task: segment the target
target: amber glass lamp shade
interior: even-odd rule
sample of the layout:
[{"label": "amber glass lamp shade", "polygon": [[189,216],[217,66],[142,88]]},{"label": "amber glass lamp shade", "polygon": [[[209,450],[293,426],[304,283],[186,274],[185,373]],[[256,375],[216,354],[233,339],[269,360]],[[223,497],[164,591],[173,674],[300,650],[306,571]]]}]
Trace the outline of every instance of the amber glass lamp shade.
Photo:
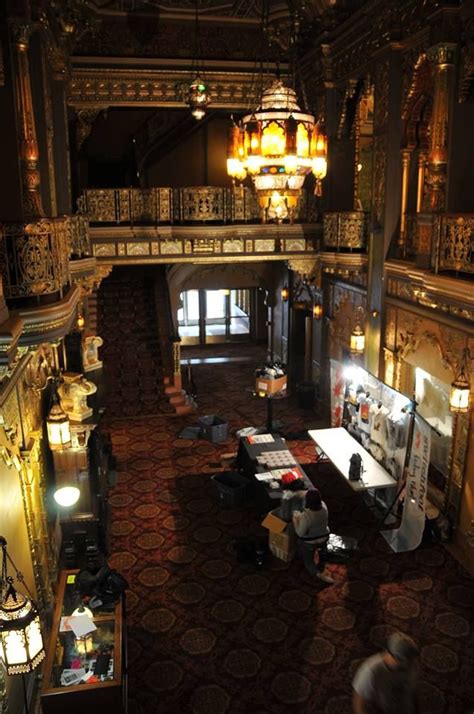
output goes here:
[{"label": "amber glass lamp shade", "polygon": [[322,306],[320,303],[316,303],[318,304],[313,305],[313,316],[316,320],[320,320],[322,316],[323,310]]},{"label": "amber glass lamp shade", "polygon": [[284,302],[287,302],[289,298],[289,290],[287,286],[284,286],[281,290],[281,297]]}]

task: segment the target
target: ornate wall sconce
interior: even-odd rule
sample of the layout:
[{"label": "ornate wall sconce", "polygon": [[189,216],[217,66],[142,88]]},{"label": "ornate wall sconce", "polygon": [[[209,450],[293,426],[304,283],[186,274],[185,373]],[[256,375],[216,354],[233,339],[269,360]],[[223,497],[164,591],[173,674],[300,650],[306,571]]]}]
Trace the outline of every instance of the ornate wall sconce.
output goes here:
[{"label": "ornate wall sconce", "polygon": [[70,423],[69,418],[60,405],[56,387],[55,385],[52,400],[51,407],[46,420],[47,430],[49,446],[52,451],[66,449],[71,446],[71,442]]},{"label": "ornate wall sconce", "polygon": [[350,353],[355,356],[363,354],[365,349],[365,332],[362,326],[365,315],[364,309],[361,305],[356,308],[356,321],[350,337]]},{"label": "ornate wall sconce", "polygon": [[[7,540],[0,535],[0,544],[2,559],[0,578],[0,658],[8,675],[27,674],[35,669],[45,657],[45,653],[38,610],[26,585],[23,576],[18,570],[7,552]],[[24,595],[16,590],[13,584],[14,578],[8,575],[8,562],[14,567],[16,579],[25,587],[29,597]],[[25,710],[28,714],[28,702],[26,694],[26,687],[23,686]]]},{"label": "ornate wall sconce", "polygon": [[319,320],[322,318],[323,312],[323,308],[321,303],[315,303],[313,306],[313,311],[312,309],[314,319]]},{"label": "ornate wall sconce", "polygon": [[287,302],[289,298],[289,290],[288,286],[284,286],[281,290],[281,297],[283,302]]},{"label": "ornate wall sconce", "polygon": [[469,364],[471,357],[469,349],[465,347],[463,354],[456,376],[451,385],[449,400],[449,410],[453,413],[467,413],[470,408],[470,391]]}]

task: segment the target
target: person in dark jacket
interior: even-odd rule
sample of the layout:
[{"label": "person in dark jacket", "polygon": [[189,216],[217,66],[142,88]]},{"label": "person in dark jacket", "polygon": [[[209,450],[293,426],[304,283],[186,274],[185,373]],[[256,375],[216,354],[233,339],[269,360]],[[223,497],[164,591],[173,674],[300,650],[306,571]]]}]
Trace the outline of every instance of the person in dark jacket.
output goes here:
[{"label": "person in dark jacket", "polygon": [[[303,511],[293,513],[293,522],[297,538],[297,550],[303,559],[306,570],[323,582],[330,584],[334,583],[333,579],[324,573],[326,562],[326,550],[329,537],[328,516],[328,510],[326,505],[322,500],[321,495],[318,489],[312,489],[307,491],[305,498],[305,506]],[[319,552],[319,559],[317,565],[315,561],[315,551]]]}]

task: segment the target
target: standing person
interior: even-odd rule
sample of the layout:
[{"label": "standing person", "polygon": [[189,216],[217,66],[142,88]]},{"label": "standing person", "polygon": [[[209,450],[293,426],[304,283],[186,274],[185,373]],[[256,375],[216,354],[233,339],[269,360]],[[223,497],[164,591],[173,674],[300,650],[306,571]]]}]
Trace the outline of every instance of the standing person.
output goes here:
[{"label": "standing person", "polygon": [[419,711],[417,703],[416,688],[418,673],[418,649],[414,641],[405,634],[397,632],[391,635],[388,639],[386,650],[370,657],[361,664],[357,671],[353,680],[353,711],[357,714],[415,714]]},{"label": "standing person", "polygon": [[[323,574],[326,563],[326,550],[329,537],[328,516],[328,510],[326,504],[322,501],[320,492],[317,488],[306,491],[304,510],[293,513],[293,523],[297,537],[297,549],[303,559],[305,567],[308,572],[327,584],[333,584],[334,580],[330,576]],[[315,564],[315,551],[319,551],[319,563]]]}]

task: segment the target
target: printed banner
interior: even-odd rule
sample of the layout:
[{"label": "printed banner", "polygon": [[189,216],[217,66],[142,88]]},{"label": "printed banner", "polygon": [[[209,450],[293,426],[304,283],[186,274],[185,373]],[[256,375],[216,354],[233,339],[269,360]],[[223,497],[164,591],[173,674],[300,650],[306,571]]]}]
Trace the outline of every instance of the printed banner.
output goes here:
[{"label": "printed banner", "polygon": [[340,427],[342,424],[342,420],[344,408],[344,398],[346,383],[343,373],[343,365],[338,361],[331,359],[330,362],[331,398],[331,427]]},{"label": "printed banner", "polygon": [[382,534],[394,552],[403,552],[415,549],[420,545],[425,527],[425,515],[431,442],[431,429],[429,425],[416,414],[405,492],[404,504],[400,528],[383,532]]}]

